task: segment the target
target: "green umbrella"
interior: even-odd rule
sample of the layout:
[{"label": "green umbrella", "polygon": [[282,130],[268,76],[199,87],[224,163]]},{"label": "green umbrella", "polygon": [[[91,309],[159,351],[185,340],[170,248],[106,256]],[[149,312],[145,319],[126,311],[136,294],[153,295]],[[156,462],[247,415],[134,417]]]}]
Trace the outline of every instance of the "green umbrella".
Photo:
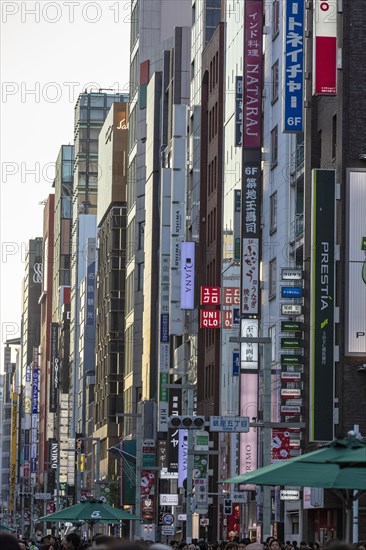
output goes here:
[{"label": "green umbrella", "polygon": [[366,490],[366,443],[351,436],[347,438],[335,440],[313,452],[272,464],[245,474],[238,475],[219,483],[233,483],[278,486],[276,485],[322,488],[332,489],[344,501],[347,519],[347,530],[346,539],[350,540],[352,513],[352,505],[354,500],[359,498]]},{"label": "green umbrella", "polygon": [[121,509],[113,507],[107,503],[94,500],[90,500],[79,503],[43,517],[38,521],[47,521],[74,522],[82,520],[90,524],[98,523],[111,523],[113,520],[116,524],[124,520],[139,520],[142,519]]},{"label": "green umbrella", "polygon": [[1,524],[0,525],[0,531],[6,531],[11,532],[15,530],[13,529],[8,526]]},{"label": "green umbrella", "polygon": [[353,438],[336,440],[318,450],[295,457],[291,459],[281,461],[248,473],[235,476],[220,483],[232,483],[266,485],[274,486],[279,485],[311,487],[317,487],[333,489],[343,489],[366,490],[366,443]]}]

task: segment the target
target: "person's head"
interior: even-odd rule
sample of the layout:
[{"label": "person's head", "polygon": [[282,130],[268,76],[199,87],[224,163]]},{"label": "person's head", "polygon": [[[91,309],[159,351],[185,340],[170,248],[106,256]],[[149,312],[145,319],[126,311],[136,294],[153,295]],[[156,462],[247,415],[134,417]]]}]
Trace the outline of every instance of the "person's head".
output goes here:
[{"label": "person's head", "polygon": [[19,550],[19,545],[15,535],[8,533],[0,532],[0,547],[1,549],[14,550]]},{"label": "person's head", "polygon": [[243,539],[239,541],[238,546],[238,550],[245,550],[246,548],[246,543],[244,539]]},{"label": "person's head", "polygon": [[116,538],[112,536],[103,534],[99,534],[94,537],[93,536],[92,548],[96,548],[103,545],[107,546],[115,542],[116,542]]},{"label": "person's head", "polygon": [[179,549],[180,550],[186,550],[188,549],[188,545],[186,541],[181,541],[183,542],[180,542],[178,547]]},{"label": "person's head", "polygon": [[269,549],[272,550],[280,550],[280,544],[278,540],[276,539],[272,539],[269,544]]},{"label": "person's head", "polygon": [[69,533],[64,537],[63,544],[64,548],[67,550],[74,548],[77,549],[80,547],[81,540],[78,534],[76,533]]}]

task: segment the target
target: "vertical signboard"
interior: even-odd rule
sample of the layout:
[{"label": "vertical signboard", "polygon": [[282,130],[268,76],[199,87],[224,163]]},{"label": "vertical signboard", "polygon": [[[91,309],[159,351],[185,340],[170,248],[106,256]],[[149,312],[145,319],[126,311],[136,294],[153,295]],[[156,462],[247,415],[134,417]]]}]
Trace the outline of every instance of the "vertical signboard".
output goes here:
[{"label": "vertical signboard", "polygon": [[313,47],[314,54],[313,65],[313,94],[332,95],[336,94],[337,55],[337,0],[315,0],[314,7],[313,22],[314,20],[313,31],[314,40]]},{"label": "vertical signboard", "polygon": [[304,66],[304,0],[286,0],[285,25],[286,30],[284,58],[285,59],[284,98],[284,132],[302,132],[303,128],[303,104]]},{"label": "vertical signboard", "polygon": [[346,329],[345,354],[352,356],[366,356],[366,350],[366,235],[366,170],[359,170],[349,169],[347,175],[347,200],[346,223],[346,277],[345,294],[346,313],[345,320]]},{"label": "vertical signboard", "polygon": [[185,485],[182,484],[187,477],[188,453],[188,430],[184,430],[180,429],[178,436],[179,444],[178,455],[178,487],[181,488]]},{"label": "vertical signboard", "polygon": [[[168,471],[178,478],[179,440],[179,430],[174,428],[168,428]],[[169,416],[179,416],[181,413],[181,407],[182,391],[178,385],[178,389],[171,388],[169,394]]]},{"label": "vertical signboard", "polygon": [[235,146],[240,147],[242,146],[242,137],[243,131],[242,133],[243,117],[243,81],[242,76],[236,76],[235,85]]},{"label": "vertical signboard", "polygon": [[243,79],[244,83],[243,88],[243,144],[244,148],[257,149],[261,147],[262,93],[262,50],[263,28],[263,4],[262,0],[246,0],[244,10],[244,64]]},{"label": "vertical signboard", "polygon": [[335,273],[334,258],[335,236],[335,170],[329,170],[313,169],[312,190],[311,256],[311,336],[310,363],[311,385],[310,421],[311,425],[310,440],[317,441],[328,441],[333,439],[334,347],[334,329]]},{"label": "vertical signboard", "polygon": [[51,346],[50,369],[50,395],[49,412],[56,412],[57,408],[58,389],[59,375],[59,368],[58,345],[58,323],[51,323]]},{"label": "vertical signboard", "polygon": [[[247,416],[250,418],[257,418],[258,414],[258,377],[257,373],[241,374],[241,388],[240,411],[240,416]],[[251,427],[248,432],[240,433],[240,461],[239,474],[251,472],[257,468],[257,430]],[[250,490],[255,489],[255,486],[251,485],[245,485],[240,487],[241,489]]]},{"label": "vertical signboard", "polygon": [[194,309],[194,284],[195,262],[195,242],[182,242],[181,245],[181,309]]},{"label": "vertical signboard", "polygon": [[18,394],[14,392],[12,394],[11,421],[11,435],[10,458],[10,511],[15,512],[15,500],[16,478],[16,460],[17,452],[16,454],[17,442],[17,428],[18,406]]},{"label": "vertical signboard", "polygon": [[32,411],[31,428],[31,473],[36,473],[37,469],[38,447],[38,422],[39,404],[38,400],[39,382],[38,354],[38,348],[33,348],[33,358],[32,381],[32,388],[31,407]]}]

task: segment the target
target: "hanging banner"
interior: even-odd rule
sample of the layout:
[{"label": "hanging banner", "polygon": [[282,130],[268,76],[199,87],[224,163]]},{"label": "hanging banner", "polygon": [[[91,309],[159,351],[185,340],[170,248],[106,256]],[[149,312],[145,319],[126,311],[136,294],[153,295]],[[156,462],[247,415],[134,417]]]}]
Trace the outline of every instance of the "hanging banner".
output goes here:
[{"label": "hanging banner", "polygon": [[262,0],[246,0],[244,4],[244,49],[243,56],[244,62],[243,79],[244,83],[243,90],[243,144],[244,148],[250,148],[259,149],[261,145],[262,100],[262,51],[263,29],[263,4]]},{"label": "hanging banner", "polygon": [[314,53],[313,64],[314,77],[313,78],[313,93],[324,95],[336,95],[337,59],[337,2],[334,0],[314,0],[314,10],[313,19],[314,23],[313,32],[314,39],[313,48]]},{"label": "hanging banner", "polygon": [[335,239],[335,170],[314,169],[312,173],[312,205],[311,244],[311,296],[310,305],[311,316],[310,347],[310,375],[311,379],[310,394],[310,418],[311,426],[310,441],[332,441],[334,434],[334,428],[333,424],[334,412],[334,320],[335,294],[335,261],[334,257]]},{"label": "hanging banner", "polygon": [[57,410],[58,391],[59,375],[59,363],[60,363],[58,355],[58,323],[51,323],[51,339],[50,370],[50,389],[49,412],[56,412]]},{"label": "hanging banner", "polygon": [[286,0],[285,23],[286,34],[285,41],[285,52],[284,104],[284,133],[299,132],[303,132],[303,98],[304,76],[304,0]]}]

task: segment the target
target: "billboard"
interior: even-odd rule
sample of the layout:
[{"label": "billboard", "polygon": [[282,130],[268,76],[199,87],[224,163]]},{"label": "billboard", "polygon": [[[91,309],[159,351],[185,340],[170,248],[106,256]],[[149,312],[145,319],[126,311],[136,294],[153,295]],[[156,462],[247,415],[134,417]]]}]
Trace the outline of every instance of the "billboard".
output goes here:
[{"label": "billboard", "polygon": [[195,242],[181,242],[181,309],[194,309],[194,284],[195,262]]},{"label": "billboard", "polygon": [[[240,413],[241,417],[258,418],[258,373],[241,374],[240,395]],[[239,438],[239,474],[246,473],[257,469],[257,430],[251,427],[248,432],[240,433]],[[239,488],[249,490],[256,489],[254,485],[244,485]]]},{"label": "billboard", "polygon": [[347,195],[346,218],[346,270],[345,301],[346,312],[345,319],[345,354],[352,356],[366,356],[366,234],[366,216],[365,212],[366,198],[366,170],[348,169],[347,174]]},{"label": "billboard", "polygon": [[335,243],[335,170],[314,169],[312,173],[312,211],[311,234],[311,271],[310,308],[311,316],[310,359],[310,377],[311,381],[310,394],[310,441],[328,441],[333,439],[334,357],[334,331],[335,277],[334,253]]},{"label": "billboard", "polygon": [[297,132],[303,131],[303,106],[304,84],[304,0],[286,0],[285,21],[286,36],[285,43],[285,56],[284,101],[284,133]]},{"label": "billboard", "polygon": [[314,70],[313,83],[313,94],[332,95],[336,94],[337,56],[337,0],[315,0],[314,4],[313,29],[313,50],[314,54],[313,63]]},{"label": "billboard", "polygon": [[244,10],[244,45],[243,60],[244,64],[243,77],[243,144],[244,148],[250,148],[259,149],[261,146],[262,94],[262,51],[263,29],[263,4],[262,0],[246,0]]},{"label": "billboard", "polygon": [[59,375],[59,364],[60,362],[58,354],[58,323],[51,323],[51,340],[50,373],[50,393],[49,412],[56,412],[57,408],[58,391]]}]

